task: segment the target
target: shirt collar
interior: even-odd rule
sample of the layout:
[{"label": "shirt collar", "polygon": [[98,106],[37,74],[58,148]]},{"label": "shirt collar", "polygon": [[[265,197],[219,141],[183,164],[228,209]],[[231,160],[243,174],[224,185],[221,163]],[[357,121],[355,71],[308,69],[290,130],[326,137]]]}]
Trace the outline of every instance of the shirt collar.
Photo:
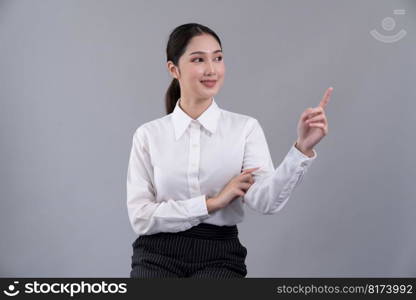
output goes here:
[{"label": "shirt collar", "polygon": [[[211,104],[196,120],[198,122],[206,129],[211,133],[215,133],[217,126],[220,114],[220,109],[216,103],[213,97]],[[183,111],[179,105],[181,99],[179,98],[172,113],[172,119],[174,127],[176,140],[179,139],[193,120],[190,116]]]}]

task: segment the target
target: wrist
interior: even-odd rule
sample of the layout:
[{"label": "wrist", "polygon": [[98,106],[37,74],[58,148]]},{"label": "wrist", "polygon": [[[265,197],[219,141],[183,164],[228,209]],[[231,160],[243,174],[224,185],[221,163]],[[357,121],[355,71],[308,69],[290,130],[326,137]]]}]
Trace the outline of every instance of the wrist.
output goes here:
[{"label": "wrist", "polygon": [[215,211],[219,209],[220,209],[220,208],[217,203],[217,198],[215,197],[211,197],[207,199],[206,202],[208,213],[214,212]]},{"label": "wrist", "polygon": [[313,149],[309,149],[304,147],[302,144],[297,141],[296,140],[295,147],[305,155],[309,157],[313,157],[314,155]]}]

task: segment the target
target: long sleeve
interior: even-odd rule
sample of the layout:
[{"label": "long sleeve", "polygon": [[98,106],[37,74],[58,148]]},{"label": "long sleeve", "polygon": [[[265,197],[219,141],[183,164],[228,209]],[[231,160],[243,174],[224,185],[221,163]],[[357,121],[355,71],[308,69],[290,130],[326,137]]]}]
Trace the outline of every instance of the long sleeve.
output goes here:
[{"label": "long sleeve", "polygon": [[176,232],[186,230],[196,225],[209,216],[206,204],[206,195],[202,195],[188,199],[178,200],[168,199],[159,203],[155,201],[156,192],[153,182],[153,168],[150,160],[149,149],[146,142],[146,134],[141,125],[134,134],[128,166],[127,175],[127,207],[130,222],[135,233],[139,235],[147,235],[162,232]]},{"label": "long sleeve", "polygon": [[288,201],[293,190],[301,181],[308,168],[317,156],[315,149],[313,157],[308,157],[298,150],[293,144],[289,151],[277,169],[275,170],[271,157],[265,135],[257,119],[251,118],[248,123],[249,128],[244,151],[243,169],[259,167],[262,168],[252,173],[255,183],[251,186],[243,197],[243,201],[251,208],[263,214],[273,214],[279,211]]}]

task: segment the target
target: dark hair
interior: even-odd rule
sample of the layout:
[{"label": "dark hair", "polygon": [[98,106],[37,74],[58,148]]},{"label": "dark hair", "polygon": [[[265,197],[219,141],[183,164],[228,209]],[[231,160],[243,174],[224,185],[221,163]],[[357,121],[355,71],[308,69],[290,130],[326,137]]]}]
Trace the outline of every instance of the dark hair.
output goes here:
[{"label": "dark hair", "polygon": [[[172,61],[178,67],[179,59],[184,53],[188,44],[193,37],[198,36],[204,34],[210,34],[217,40],[222,50],[222,47],[220,39],[214,31],[207,27],[197,23],[188,23],[179,26],[174,29],[170,34],[166,49],[167,62]],[[180,87],[178,79],[174,78],[169,86],[165,95],[166,109],[167,114],[170,114],[174,109],[177,102],[181,95],[180,91]]]}]

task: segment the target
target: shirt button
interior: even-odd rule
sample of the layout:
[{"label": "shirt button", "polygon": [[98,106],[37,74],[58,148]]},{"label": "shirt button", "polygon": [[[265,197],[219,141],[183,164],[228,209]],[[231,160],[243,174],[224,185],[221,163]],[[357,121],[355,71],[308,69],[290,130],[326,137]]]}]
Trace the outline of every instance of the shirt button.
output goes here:
[{"label": "shirt button", "polygon": [[308,164],[306,162],[302,162],[301,165],[303,167],[304,167]]}]

